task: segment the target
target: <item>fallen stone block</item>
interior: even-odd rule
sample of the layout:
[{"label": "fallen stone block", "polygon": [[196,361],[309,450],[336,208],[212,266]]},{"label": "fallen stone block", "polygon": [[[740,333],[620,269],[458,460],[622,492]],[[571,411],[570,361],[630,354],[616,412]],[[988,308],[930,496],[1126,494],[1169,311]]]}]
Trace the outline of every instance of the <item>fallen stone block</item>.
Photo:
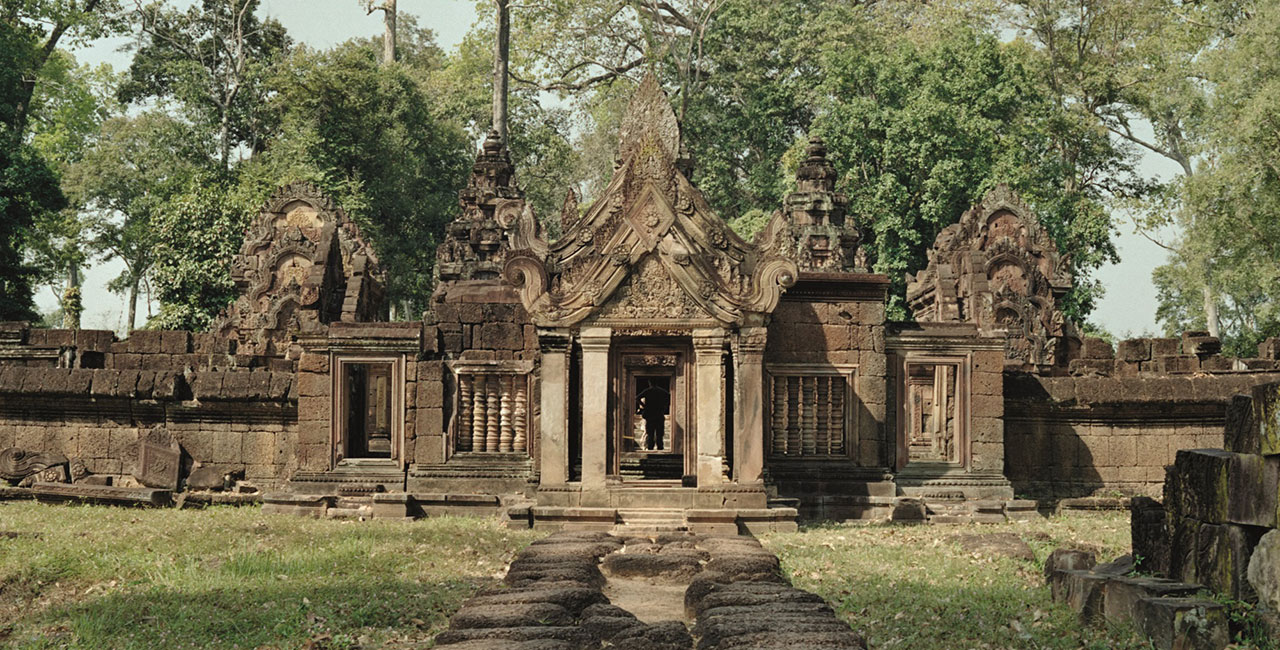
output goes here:
[{"label": "fallen stone block", "polygon": [[168,490],[148,488],[131,488],[82,484],[52,483],[37,482],[32,487],[32,492],[37,500],[47,503],[68,503],[73,502],[140,507],[166,507],[172,504],[172,492]]},{"label": "fallen stone block", "polygon": [[1248,561],[1263,533],[1260,529],[1229,524],[1218,525],[1204,524],[1199,528],[1195,557],[1197,581],[1215,591],[1240,600],[1250,600],[1254,598],[1253,590],[1247,579]]},{"label": "fallen stone block", "polygon": [[1091,571],[1073,570],[1061,570],[1054,573],[1051,585],[1051,593],[1053,600],[1067,604],[1085,623],[1093,622],[1103,615],[1106,583],[1112,576]]},{"label": "fallen stone block", "polygon": [[1201,587],[1199,585],[1143,576],[1121,576],[1113,578],[1106,583],[1105,590],[1104,619],[1112,623],[1125,623],[1133,620],[1138,612],[1138,601],[1148,598],[1183,597],[1194,595]]},{"label": "fallen stone block", "polygon": [[613,554],[606,557],[602,565],[604,571],[610,575],[622,577],[641,577],[671,579],[688,579],[702,570],[701,564],[695,557],[646,553],[639,554]]},{"label": "fallen stone block", "polygon": [[970,534],[958,535],[951,538],[967,553],[975,553],[992,557],[1003,557],[1017,560],[1034,561],[1035,557],[1029,545],[1015,533],[990,533],[988,534]]},{"label": "fallen stone block", "polygon": [[1133,555],[1138,569],[1147,573],[1161,575],[1169,575],[1170,533],[1166,520],[1165,510],[1161,503],[1151,498],[1138,496],[1132,498],[1130,506],[1131,518],[1131,535]]},{"label": "fallen stone block", "polygon": [[1045,579],[1051,581],[1056,572],[1067,570],[1090,570],[1096,565],[1096,556],[1091,552],[1077,549],[1060,548],[1052,551],[1046,560],[1044,569]]},{"label": "fallen stone block", "polygon": [[1229,635],[1225,606],[1209,601],[1184,598],[1146,598],[1139,601],[1134,619],[1137,627],[1148,638],[1158,650],[1219,650],[1227,646]]},{"label": "fallen stone block", "polygon": [[461,608],[450,620],[450,629],[457,629],[534,626],[543,625],[572,625],[575,621],[573,616],[562,606],[550,603],[522,603],[503,605],[484,605]]}]

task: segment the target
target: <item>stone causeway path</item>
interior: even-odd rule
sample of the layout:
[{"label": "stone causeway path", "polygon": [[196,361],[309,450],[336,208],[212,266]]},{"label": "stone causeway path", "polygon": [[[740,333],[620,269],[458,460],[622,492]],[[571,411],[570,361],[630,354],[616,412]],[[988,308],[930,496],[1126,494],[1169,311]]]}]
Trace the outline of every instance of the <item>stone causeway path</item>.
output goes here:
[{"label": "stone causeway path", "polygon": [[777,557],[752,537],[711,537],[682,532],[614,536],[603,532],[562,532],[533,543],[519,553],[509,566],[502,587],[485,591],[468,600],[451,619],[449,628],[435,639],[437,646],[455,650],[570,650],[608,648],[628,650],[835,650],[867,648],[865,641],[818,595],[792,587],[782,573]]}]

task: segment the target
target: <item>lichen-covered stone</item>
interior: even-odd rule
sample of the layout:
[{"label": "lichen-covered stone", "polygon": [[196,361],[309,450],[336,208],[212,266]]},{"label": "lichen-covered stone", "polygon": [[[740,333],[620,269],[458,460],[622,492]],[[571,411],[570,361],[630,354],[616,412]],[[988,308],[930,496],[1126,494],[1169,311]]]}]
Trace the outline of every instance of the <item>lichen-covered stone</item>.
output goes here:
[{"label": "lichen-covered stone", "polygon": [[1247,572],[1248,582],[1256,594],[1259,602],[1274,612],[1280,612],[1280,529],[1270,531],[1263,535],[1255,547],[1249,561]]}]

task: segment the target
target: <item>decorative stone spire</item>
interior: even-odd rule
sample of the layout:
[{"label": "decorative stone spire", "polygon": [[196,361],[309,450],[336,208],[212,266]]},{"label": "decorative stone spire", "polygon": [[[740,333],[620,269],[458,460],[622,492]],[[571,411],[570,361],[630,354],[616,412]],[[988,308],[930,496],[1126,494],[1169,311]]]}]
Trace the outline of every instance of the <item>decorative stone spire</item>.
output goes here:
[{"label": "decorative stone spire", "polygon": [[496,130],[491,130],[478,151],[467,186],[458,193],[462,214],[447,226],[445,238],[437,250],[437,275],[439,280],[446,281],[497,278],[511,246],[510,234],[521,227],[520,221],[525,210],[524,192],[514,182],[515,170],[504,142]]},{"label": "decorative stone spire", "polygon": [[821,138],[812,135],[807,146],[806,157],[796,171],[797,190],[784,198],[784,213],[790,225],[795,244],[794,256],[801,270],[830,271],[865,271],[866,262],[859,248],[862,238],[858,225],[846,219],[848,196],[835,191],[837,172],[828,160],[826,146]]}]

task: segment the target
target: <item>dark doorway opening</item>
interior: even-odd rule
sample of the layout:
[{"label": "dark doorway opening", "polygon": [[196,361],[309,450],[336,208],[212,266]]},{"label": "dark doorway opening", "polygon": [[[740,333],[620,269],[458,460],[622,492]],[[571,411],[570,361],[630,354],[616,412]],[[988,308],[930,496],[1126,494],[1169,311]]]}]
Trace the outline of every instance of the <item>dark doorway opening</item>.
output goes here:
[{"label": "dark doorway opening", "polygon": [[391,381],[391,363],[348,363],[344,365],[345,409],[345,448],[347,458],[392,458],[391,422],[392,400],[390,387]]}]

